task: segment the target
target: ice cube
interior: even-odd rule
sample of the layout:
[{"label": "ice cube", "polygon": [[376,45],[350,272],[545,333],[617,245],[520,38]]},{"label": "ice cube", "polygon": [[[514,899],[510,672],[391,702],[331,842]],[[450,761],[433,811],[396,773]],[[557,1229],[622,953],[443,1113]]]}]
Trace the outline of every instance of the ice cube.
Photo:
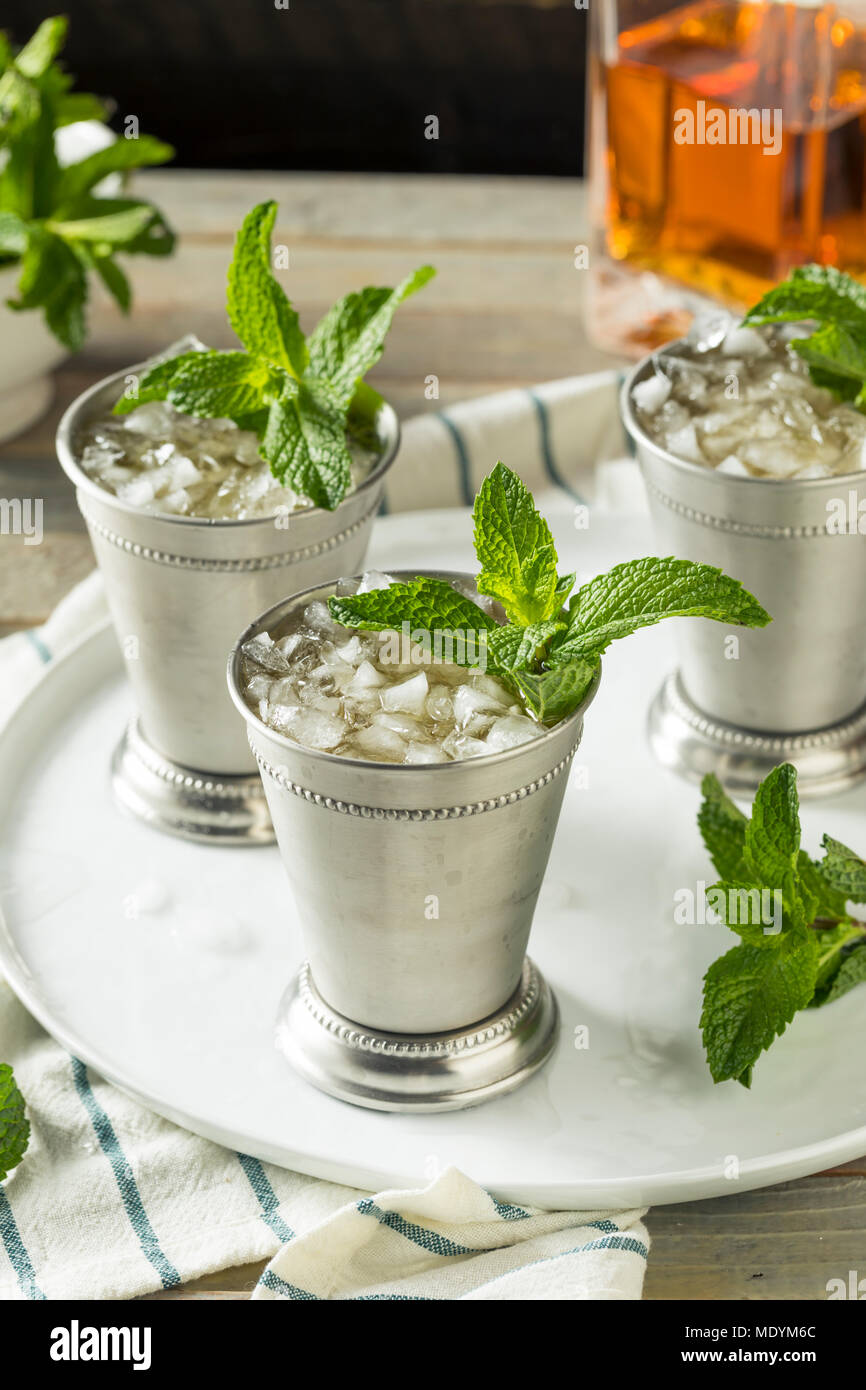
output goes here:
[{"label": "ice cube", "polygon": [[355,666],[360,662],[364,655],[364,649],[359,635],[355,634],[347,642],[336,648],[336,653],[340,660],[351,665]]},{"label": "ice cube", "polygon": [[154,501],[156,486],[154,474],[143,471],[130,481],[119,485],[116,490],[116,494],[120,500],[128,503],[132,506],[146,507]]},{"label": "ice cube", "polygon": [[407,747],[404,760],[407,764],[432,764],[445,761],[435,744],[416,741],[411,741]]},{"label": "ice cube", "polygon": [[489,752],[487,744],[479,739],[455,731],[442,742],[442,750],[454,760],[463,760],[476,756],[481,756]]},{"label": "ice cube", "polygon": [[473,685],[463,684],[456,689],[453,700],[454,718],[459,726],[465,726],[473,715],[480,713],[506,713],[507,704]]},{"label": "ice cube", "polygon": [[188,513],[190,500],[188,492],[183,488],[166,494],[159,498],[159,509],[162,513],[181,515]]},{"label": "ice cube", "polygon": [[370,690],[379,688],[386,683],[386,677],[367,660],[363,660],[355,671],[352,679],[346,687],[346,692],[354,696]]},{"label": "ice cube", "polygon": [[416,738],[424,732],[424,727],[421,721],[412,715],[393,713],[386,710],[380,710],[372,715],[371,723],[393,730],[405,738]]},{"label": "ice cube", "polygon": [[518,746],[539,736],[542,731],[539,725],[527,716],[510,714],[494,721],[486,738],[487,751],[499,751]]},{"label": "ice cube", "polygon": [[833,476],[832,470],[822,463],[812,463],[794,473],[792,477],[803,480],[825,478]]},{"label": "ice cube", "polygon": [[173,429],[175,412],[166,402],[152,401],[141,405],[124,418],[125,430],[135,434],[158,436],[170,435]]},{"label": "ice cube", "polygon": [[716,347],[722,342],[733,323],[731,315],[725,311],[708,310],[697,315],[690,326],[687,335],[688,340],[694,350],[701,353],[707,352]]},{"label": "ice cube", "polygon": [[423,671],[400,684],[383,688],[380,693],[380,698],[383,708],[390,711],[398,711],[418,715],[423,714],[425,702],[428,692],[428,680]]},{"label": "ice cube", "polygon": [[717,471],[723,473],[733,476],[742,477],[751,477],[749,471],[738,457],[733,454],[729,454],[717,467]]},{"label": "ice cube", "polygon": [[318,631],[329,634],[338,627],[331,617],[327,603],[320,601],[314,601],[306,606],[303,613],[304,622],[310,627]]},{"label": "ice cube", "polygon": [[640,410],[647,414],[655,414],[670,396],[672,388],[672,383],[668,377],[656,371],[653,376],[635,384],[633,391],[633,396],[635,403]]},{"label": "ice cube", "polygon": [[425,705],[426,714],[436,722],[443,722],[450,719],[453,715],[453,702],[449,687],[443,683],[431,686]]},{"label": "ice cube", "polygon": [[700,447],[697,440],[696,431],[694,423],[690,422],[667,435],[666,444],[667,450],[680,458],[693,462],[702,462]]},{"label": "ice cube", "polygon": [[362,593],[388,588],[395,582],[390,575],[374,570],[369,570],[364,572],[355,592]]},{"label": "ice cube", "polygon": [[311,678],[324,683],[331,683],[333,687],[339,690],[345,690],[353,680],[355,673],[352,667],[346,663],[335,659],[323,663],[311,670]]},{"label": "ice cube", "polygon": [[371,725],[353,732],[352,742],[367,756],[376,760],[391,762],[403,762],[407,747],[406,741],[396,732],[380,725]]},{"label": "ice cube", "polygon": [[730,329],[725,335],[720,350],[724,356],[751,358],[768,355],[770,349],[763,335],[753,327],[740,324]]},{"label": "ice cube", "polygon": [[254,433],[247,431],[239,431],[234,441],[234,456],[241,464],[252,465],[260,461],[260,447],[258,438]]},{"label": "ice cube", "polygon": [[291,736],[304,746],[312,749],[326,751],[336,748],[346,735],[346,729],[343,720],[313,708],[304,708],[297,710],[291,725]]},{"label": "ice cube", "polygon": [[248,681],[246,689],[247,694],[256,701],[267,698],[273,686],[287,684],[289,682],[273,682],[269,676],[264,674],[254,674]]},{"label": "ice cube", "polygon": [[250,662],[273,674],[281,674],[289,671],[289,664],[284,654],[275,644],[269,634],[261,633],[246,642],[241,649],[242,655]]}]

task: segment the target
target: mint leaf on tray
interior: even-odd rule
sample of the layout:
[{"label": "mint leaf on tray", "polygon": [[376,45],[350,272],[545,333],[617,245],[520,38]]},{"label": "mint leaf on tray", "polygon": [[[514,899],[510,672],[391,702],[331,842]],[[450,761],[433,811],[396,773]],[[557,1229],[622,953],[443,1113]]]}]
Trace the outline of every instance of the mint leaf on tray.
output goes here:
[{"label": "mint leaf on tray", "polygon": [[20,1163],[28,1146],[30,1134],[30,1127],[26,1116],[24,1100],[16,1084],[11,1067],[6,1064],[0,1064],[0,1182],[4,1181],[10,1172]]},{"label": "mint leaf on tray", "polygon": [[[707,891],[708,900],[729,926],[743,941],[712,965],[705,975],[701,1031],[713,1081],[735,1079],[750,1087],[757,1058],[785,1029],[799,1010],[831,1003],[866,978],[866,925],[849,914],[846,903],[866,891],[866,862],[830,836],[824,836],[825,858],[815,862],[801,849],[796,770],[788,763],[775,768],[757,789],[750,817],[742,814],[712,774],[704,778],[698,824],[706,847],[723,880]],[[765,915],[772,900],[772,919]]]},{"label": "mint leaf on tray", "polygon": [[164,399],[185,414],[208,418],[227,418],[259,435],[261,453],[276,478],[315,505],[332,511],[344,499],[351,482],[351,458],[347,434],[363,418],[369,427],[382,400],[361,378],[380,357],[396,308],[434,276],[433,267],[421,267],[394,289],[371,287],[344,297],[328,311],[307,341],[296,312],[271,268],[271,238],[277,211],[276,202],[266,201],[250,210],[237,236],[227,284],[228,320],[246,350],[192,352],[158,363],[141,378],[136,395],[122,397],[114,406],[115,413],[126,414],[144,402]]}]

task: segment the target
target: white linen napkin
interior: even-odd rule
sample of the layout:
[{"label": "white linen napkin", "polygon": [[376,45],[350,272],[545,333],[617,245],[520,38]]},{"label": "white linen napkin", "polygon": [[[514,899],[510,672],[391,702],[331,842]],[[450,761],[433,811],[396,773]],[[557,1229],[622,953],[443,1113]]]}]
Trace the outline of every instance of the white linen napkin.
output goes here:
[{"label": "white linen napkin", "polygon": [[[199,1138],[153,1114],[93,1073],[46,1034],[0,979],[0,1062],[11,1063],[27,1105],[33,1134],[25,1158],[0,1187],[0,1299],[117,1299],[177,1286],[206,1273],[272,1257],[252,1297],[297,1300],[543,1300],[640,1298],[649,1241],[640,1211],[546,1212],[502,1203],[453,1167],[418,1189],[371,1194],[294,1173]],[[623,445],[615,410],[616,379],[609,373],[494,396],[407,422],[399,466],[392,471],[387,500],[389,510],[465,504],[498,456],[518,470],[537,495],[564,487],[578,506],[594,492],[596,505],[642,506],[633,466],[617,459]],[[107,617],[101,581],[94,573],[67,596],[42,628],[0,642],[0,727],[51,662]]]}]

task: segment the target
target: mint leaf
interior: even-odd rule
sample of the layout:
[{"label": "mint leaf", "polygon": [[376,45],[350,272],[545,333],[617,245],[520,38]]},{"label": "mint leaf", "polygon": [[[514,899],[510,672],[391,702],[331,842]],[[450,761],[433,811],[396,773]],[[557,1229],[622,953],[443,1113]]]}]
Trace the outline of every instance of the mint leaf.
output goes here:
[{"label": "mint leaf", "polygon": [[793,269],[787,280],[769,292],[746,315],[744,323],[756,325],[784,322],[814,321],[818,326],[809,337],[792,340],[791,347],[808,362],[813,383],[832,391],[843,400],[854,400],[858,407],[866,409],[866,291],[860,283],[834,267],[813,264]]},{"label": "mint leaf", "polygon": [[832,980],[825,998],[820,1002],[825,1003],[831,1003],[844,995],[857,985],[866,981],[866,945],[859,945],[843,958],[839,967]]},{"label": "mint leaf", "polygon": [[343,406],[347,408],[361,377],[380,359],[395,311],[403,301],[430,281],[436,273],[432,266],[423,266],[405,278],[396,288],[370,287],[351,293],[335,304],[319,322],[308,340],[310,374],[327,380]]},{"label": "mint leaf", "polygon": [[348,450],[344,418],[328,395],[326,385],[285,377],[282,395],[271,403],[261,446],[261,456],[269,462],[274,476],[317,505],[330,510],[336,507],[345,495],[351,480],[351,458]]},{"label": "mint leaf", "polygon": [[70,203],[86,193],[110,174],[127,172],[139,168],[163,164],[174,157],[173,147],[153,137],[143,134],[133,139],[119,138],[111,144],[66,167],[61,171],[58,188],[58,208]]},{"label": "mint leaf", "polygon": [[55,106],[55,116],[58,128],[64,126],[86,120],[104,121],[110,113],[106,103],[93,94],[80,92],[62,94],[57,100]]},{"label": "mint leaf", "polygon": [[31,79],[42,77],[62,48],[65,41],[68,24],[66,16],[57,16],[43,20],[29,40],[19,51],[14,60],[15,66],[20,73]]},{"label": "mint leaf", "polygon": [[839,894],[844,895],[845,902],[866,903],[866,861],[839,841],[825,834],[822,841],[825,851],[825,857],[819,866],[822,874]]},{"label": "mint leaf", "polygon": [[108,255],[94,255],[92,262],[93,266],[106,288],[115,300],[123,313],[128,313],[131,306],[131,286],[125,274]]},{"label": "mint leaf", "polygon": [[30,1131],[23,1098],[16,1084],[11,1067],[6,1064],[0,1064],[0,1182],[5,1181],[9,1173],[20,1163],[28,1146]]},{"label": "mint leaf", "polygon": [[814,917],[825,919],[843,919],[846,915],[847,901],[845,895],[833,887],[824,875],[823,866],[810,859],[807,853],[801,849],[797,863],[797,871],[800,881],[801,890],[810,897],[814,905]]},{"label": "mint leaf", "polygon": [[809,365],[823,371],[825,381],[828,373],[835,378],[842,377],[851,379],[859,388],[866,379],[866,349],[855,340],[848,329],[836,323],[821,325],[809,338],[791,340],[791,346]]},{"label": "mint leaf", "polygon": [[0,254],[19,257],[27,250],[29,235],[27,224],[22,218],[11,212],[0,212]]},{"label": "mint leaf", "polygon": [[271,270],[271,236],[277,212],[277,203],[269,201],[257,205],[246,217],[236,238],[233,259],[228,272],[227,308],[231,326],[250,353],[278,365],[295,377],[303,376],[308,362],[307,348],[299,325],[298,316]]},{"label": "mint leaf", "polygon": [[141,377],[134,396],[123,395],[113,406],[113,413],[119,415],[128,414],[142,404],[149,401],[167,399],[172,380],[193,360],[200,356],[200,352],[195,350],[158,362]]},{"label": "mint leaf", "polygon": [[329,601],[331,616],[338,622],[350,628],[379,631],[386,630],[400,630],[405,621],[414,629],[429,633],[453,631],[483,632],[496,627],[495,620],[469,598],[456,590],[446,581],[430,577],[420,577],[411,581],[392,584],[387,588],[352,595],[331,597]]},{"label": "mint leaf", "polygon": [[703,842],[721,879],[738,880],[745,876],[743,856],[747,818],[727,795],[715,774],[706,774],[700,787],[704,798],[698,814],[698,822]]},{"label": "mint leaf", "polygon": [[[777,947],[784,938],[786,926],[783,909],[781,930],[775,931],[774,909],[775,903],[770,895],[773,890],[749,880],[722,880],[706,890],[707,900],[720,916],[724,924],[739,935],[744,943],[760,948]],[[800,925],[796,918],[794,925]]]},{"label": "mint leaf", "polygon": [[9,301],[10,308],[21,310],[42,307],[49,325],[59,340],[73,352],[82,345],[85,335],[84,311],[87,295],[87,281],[83,263],[62,239],[47,232],[34,230],[31,234],[27,250],[22,258],[17,297]]},{"label": "mint leaf", "polygon": [[700,1025],[711,1075],[716,1083],[728,1079],[737,1079],[748,1086],[751,1080],[751,1069],[763,1050],[782,1034],[797,1012],[808,1004],[814,992],[818,966],[818,944],[812,934],[804,937],[784,935],[775,951],[745,944],[736,946],[711,965],[704,978],[704,1002]]},{"label": "mint leaf", "polygon": [[[859,949],[861,944],[866,944],[866,936],[862,925],[845,920],[830,928],[820,930],[815,933],[819,950],[819,961],[815,992],[809,1006],[814,1009],[829,1002],[832,988],[852,948]],[[848,988],[858,981],[854,978]],[[833,998],[840,997],[839,993],[834,993]],[[844,987],[840,992],[848,992]]]},{"label": "mint leaf", "polygon": [[552,725],[574,712],[586,695],[599,670],[598,661],[575,660],[563,666],[536,674],[530,671],[517,669],[509,672],[509,678],[521,694],[527,707],[541,724]]},{"label": "mint leaf", "polygon": [[796,770],[789,764],[782,764],[773,770],[759,786],[753,804],[751,818],[746,825],[744,843],[744,860],[758,883],[781,888],[794,872],[798,860],[800,841],[799,807]]},{"label": "mint leaf", "polygon": [[727,623],[755,627],[765,626],[771,618],[757,601],[739,582],[712,566],[674,558],[649,557],[623,563],[581,587],[569,603],[569,632],[551,654],[551,661],[557,663],[601,654],[611,642],[669,617],[682,616],[700,616]]},{"label": "mint leaf", "polygon": [[168,389],[168,400],[178,410],[195,416],[211,418],[235,418],[256,411],[261,405],[263,392],[268,384],[269,375],[266,365],[242,352],[203,351],[185,354],[183,363],[171,374]]},{"label": "mint leaf", "polygon": [[530,670],[542,662],[551,639],[565,626],[553,619],[523,627],[514,623],[493,628],[488,639],[488,651],[498,669],[505,671],[515,668],[525,668]]},{"label": "mint leaf", "polygon": [[866,335],[866,289],[856,280],[834,267],[810,264],[793,269],[787,279],[766,294],[745,316],[743,322],[755,326],[781,322],[794,322],[814,320],[820,323],[833,323],[850,330],[857,336]]},{"label": "mint leaf", "polygon": [[511,622],[527,625],[548,619],[562,604],[558,598],[557,555],[548,525],[535,507],[531,494],[521,479],[499,462],[482,484],[473,508],[475,550],[482,568],[477,580],[479,592],[500,600]]},{"label": "mint leaf", "polygon": [[133,240],[145,230],[158,214],[149,203],[132,203],[121,211],[102,212],[98,215],[70,220],[59,220],[49,219],[45,224],[48,231],[67,240],[77,240],[102,243],[113,246],[123,245]]}]

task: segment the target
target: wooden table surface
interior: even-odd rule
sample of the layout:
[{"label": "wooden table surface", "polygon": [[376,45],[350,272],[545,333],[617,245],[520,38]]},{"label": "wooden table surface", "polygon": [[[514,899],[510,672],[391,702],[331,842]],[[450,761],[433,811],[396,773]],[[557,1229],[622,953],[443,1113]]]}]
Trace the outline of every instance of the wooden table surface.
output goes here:
[{"label": "wooden table surface", "polygon": [[[404,416],[491,391],[600,368],[613,362],[589,344],[581,319],[586,276],[574,267],[574,248],[588,239],[584,191],[578,182],[533,179],[194,173],[161,170],[138,177],[138,188],[161,204],[182,238],[170,261],[139,259],[130,265],[136,298],[134,314],[126,320],[99,294],[91,306],[91,335],[85,350],[57,371],[55,404],[43,423],[0,448],[0,497],[42,497],[45,535],[39,547],[5,535],[0,546],[0,635],[43,622],[59,598],[93,567],[91,550],[69,486],[53,456],[52,439],[60,412],[86,385],[191,331],[214,347],[231,345],[223,308],[225,274],[234,234],[245,211],[265,196],[280,201],[275,240],[289,247],[288,292],[299,308],[305,329],[340,295],[365,283],[395,283],[410,269],[429,260],[439,268],[438,280],[400,309],[385,355],[371,378]],[[824,1299],[828,1279],[866,1271],[866,1156],[840,1168],[766,1190],[652,1210],[648,1222],[653,1241],[644,1296],[657,1299]],[[212,1275],[160,1299],[246,1298],[262,1266],[250,1266]],[[425,377],[439,377],[439,401],[425,400]]]}]

